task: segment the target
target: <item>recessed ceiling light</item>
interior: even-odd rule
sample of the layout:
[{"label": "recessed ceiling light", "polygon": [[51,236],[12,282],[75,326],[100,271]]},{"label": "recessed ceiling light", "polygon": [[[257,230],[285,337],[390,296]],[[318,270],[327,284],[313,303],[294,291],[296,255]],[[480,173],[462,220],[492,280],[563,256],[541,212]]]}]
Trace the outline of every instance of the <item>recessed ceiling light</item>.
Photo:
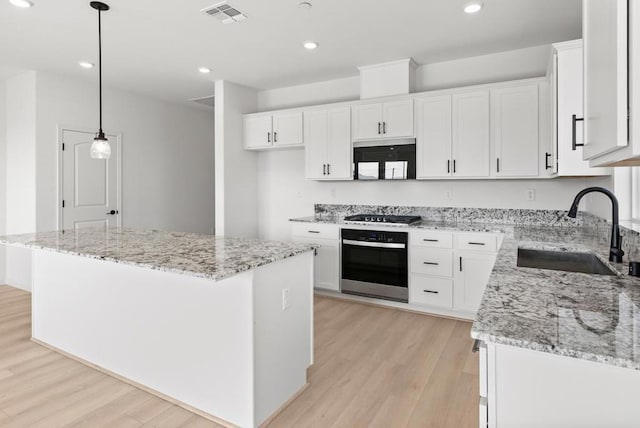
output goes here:
[{"label": "recessed ceiling light", "polygon": [[94,67],[94,64],[86,61],[81,61],[80,60],[79,65],[84,68],[89,69]]},{"label": "recessed ceiling light", "polygon": [[318,47],[318,43],[312,41],[308,41],[303,44],[303,45],[305,49],[309,50],[313,50],[317,48]]},{"label": "recessed ceiling light", "polygon": [[207,74],[211,72],[211,69],[210,69],[206,67],[200,67],[198,70],[199,72],[203,74]]},{"label": "recessed ceiling light", "polygon": [[483,5],[483,3],[479,2],[471,2],[473,3],[468,3],[464,8],[464,12],[468,14],[473,14],[478,12],[482,9]]},{"label": "recessed ceiling light", "polygon": [[31,1],[27,0],[10,0],[11,3],[15,6],[23,8],[28,8],[33,6],[35,4]]}]

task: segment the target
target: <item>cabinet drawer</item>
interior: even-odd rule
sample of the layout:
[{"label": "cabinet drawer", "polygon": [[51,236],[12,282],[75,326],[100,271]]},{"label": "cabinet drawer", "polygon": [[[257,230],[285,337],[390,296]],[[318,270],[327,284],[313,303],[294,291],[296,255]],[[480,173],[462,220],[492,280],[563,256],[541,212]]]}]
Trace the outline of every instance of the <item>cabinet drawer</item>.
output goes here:
[{"label": "cabinet drawer", "polygon": [[444,248],[448,249],[453,248],[453,235],[451,232],[429,231],[417,231],[410,233],[410,245],[437,248]]},{"label": "cabinet drawer", "polygon": [[422,247],[410,247],[409,251],[411,264],[411,271],[414,273],[429,275],[452,277],[453,273],[453,252],[450,250]]},{"label": "cabinet drawer", "polygon": [[456,248],[463,250],[487,252],[497,252],[497,236],[489,233],[460,233],[456,235]]},{"label": "cabinet drawer", "polygon": [[329,224],[310,223],[300,222],[294,222],[292,225],[292,237],[324,238],[322,239],[339,239],[339,229],[337,225]]},{"label": "cabinet drawer", "polygon": [[413,304],[417,304],[435,306],[450,308],[453,306],[453,281],[450,279],[431,277],[412,274],[409,289],[410,291],[409,302]]}]

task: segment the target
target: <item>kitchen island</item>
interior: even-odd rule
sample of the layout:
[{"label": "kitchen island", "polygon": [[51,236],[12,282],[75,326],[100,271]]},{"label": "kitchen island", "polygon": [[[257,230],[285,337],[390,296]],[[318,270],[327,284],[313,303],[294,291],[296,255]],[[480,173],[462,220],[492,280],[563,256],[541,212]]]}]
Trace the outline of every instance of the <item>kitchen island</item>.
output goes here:
[{"label": "kitchen island", "polygon": [[306,372],[313,360],[313,297],[313,245],[226,238],[205,235],[124,229],[81,229],[76,231],[48,232],[0,238],[0,243],[27,247],[32,253],[32,336],[34,340],[128,381],[225,425],[251,427],[259,426],[306,386]]}]

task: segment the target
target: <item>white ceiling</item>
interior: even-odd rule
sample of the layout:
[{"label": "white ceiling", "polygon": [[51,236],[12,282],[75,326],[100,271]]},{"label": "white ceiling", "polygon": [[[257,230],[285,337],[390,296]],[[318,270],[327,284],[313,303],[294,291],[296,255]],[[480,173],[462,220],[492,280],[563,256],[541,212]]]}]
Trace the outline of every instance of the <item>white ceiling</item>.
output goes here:
[{"label": "white ceiling", "polygon": [[[266,89],[356,75],[358,66],[411,57],[421,64],[484,54],[579,38],[581,34],[581,0],[484,0],[485,8],[477,15],[466,15],[461,9],[469,0],[310,0],[314,7],[308,11],[298,7],[299,0],[230,0],[230,4],[250,17],[245,22],[225,25],[199,11],[220,0],[105,0],[113,9],[103,15],[103,52],[105,85],[176,101],[180,101],[212,95],[214,79],[225,79],[249,86]],[[0,67],[43,70],[85,79],[97,79],[96,69],[85,70],[76,65],[79,60],[97,61],[97,17],[88,0],[34,0],[35,8],[18,9],[5,0],[0,0]],[[316,40],[320,46],[316,51],[307,51],[301,47],[305,40]],[[210,75],[202,75],[196,70],[200,66],[210,67],[213,71]]]}]

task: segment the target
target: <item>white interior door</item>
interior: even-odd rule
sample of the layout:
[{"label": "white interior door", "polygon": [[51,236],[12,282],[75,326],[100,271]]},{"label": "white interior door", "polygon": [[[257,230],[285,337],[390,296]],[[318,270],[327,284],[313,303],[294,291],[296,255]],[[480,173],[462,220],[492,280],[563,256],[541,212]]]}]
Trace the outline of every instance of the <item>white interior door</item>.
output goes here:
[{"label": "white interior door", "polygon": [[107,134],[112,151],[110,160],[91,159],[90,154],[90,148],[94,137],[94,133],[68,129],[62,129],[60,133],[63,146],[62,155],[61,178],[62,185],[61,200],[61,225],[64,230],[70,230],[85,227],[112,227],[121,226],[121,202],[120,155],[121,145],[120,136]]}]

